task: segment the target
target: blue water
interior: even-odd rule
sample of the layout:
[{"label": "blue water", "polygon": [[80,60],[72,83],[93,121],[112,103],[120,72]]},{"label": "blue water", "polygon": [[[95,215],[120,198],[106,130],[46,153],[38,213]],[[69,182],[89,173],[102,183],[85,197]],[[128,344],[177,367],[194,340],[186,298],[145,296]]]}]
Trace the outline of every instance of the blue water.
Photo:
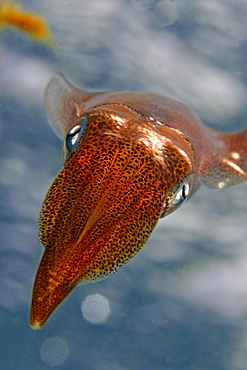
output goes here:
[{"label": "blue water", "polygon": [[[61,143],[49,126],[43,110],[43,94],[46,83],[53,73],[60,71],[75,84],[87,89],[112,91],[133,90],[148,90],[170,95],[184,102],[196,111],[206,124],[224,130],[235,130],[246,127],[246,76],[246,19],[247,3],[243,0],[164,1],[158,10],[156,0],[80,0],[74,1],[43,0],[43,2],[23,1],[23,5],[43,14],[50,23],[57,41],[57,49],[52,51],[29,41],[21,34],[10,30],[0,34],[0,174],[0,217],[1,275],[0,298],[0,368],[4,370],[15,369],[48,369],[56,366],[61,369],[119,370],[134,369],[197,370],[247,370],[247,236],[246,221],[247,217],[246,184],[219,191],[203,188],[183,207],[160,222],[149,241],[139,254],[118,273],[99,283],[78,286],[68,298],[55,312],[41,331],[33,331],[29,326],[29,308],[33,281],[42,252],[38,239],[37,223],[41,204],[47,190],[61,167]],[[88,310],[96,316],[90,318],[81,308],[82,303],[93,301],[94,306]],[[103,302],[96,307],[96,302]],[[170,6],[177,7],[171,11]]]}]

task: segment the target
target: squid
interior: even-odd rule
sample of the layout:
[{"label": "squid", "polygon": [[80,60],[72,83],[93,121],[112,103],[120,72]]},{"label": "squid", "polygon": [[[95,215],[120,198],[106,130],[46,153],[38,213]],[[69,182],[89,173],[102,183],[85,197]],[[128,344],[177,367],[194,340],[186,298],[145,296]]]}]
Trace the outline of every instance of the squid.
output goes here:
[{"label": "squid", "polygon": [[161,217],[166,216],[178,208],[189,199],[202,184],[220,189],[247,181],[247,130],[235,133],[223,133],[212,129],[202,124],[199,118],[185,105],[171,98],[152,93],[127,92],[117,93],[94,93],[83,91],[73,86],[61,75],[57,74],[49,81],[45,94],[45,105],[48,118],[54,130],[63,140],[63,158],[64,166],[49,189],[42,206],[39,225],[40,240],[44,247],[44,253],[37,272],[34,284],[30,317],[30,324],[33,329],[41,328],[52,313],[79,283],[94,281],[104,278],[118,270],[132,258],[144,245]]}]

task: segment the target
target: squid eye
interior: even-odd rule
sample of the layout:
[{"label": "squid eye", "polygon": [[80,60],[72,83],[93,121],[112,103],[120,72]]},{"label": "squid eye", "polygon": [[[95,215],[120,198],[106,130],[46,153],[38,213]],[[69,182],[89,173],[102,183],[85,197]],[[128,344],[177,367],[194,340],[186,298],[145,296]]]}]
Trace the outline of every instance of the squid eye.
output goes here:
[{"label": "squid eye", "polygon": [[192,179],[193,178],[189,177],[188,178],[187,177],[179,188],[178,188],[169,201],[169,207],[176,207],[181,205],[188,197],[192,188]]},{"label": "squid eye", "polygon": [[85,131],[87,120],[86,118],[83,118],[81,122],[77,125],[71,128],[68,133],[65,140],[65,145],[67,150],[71,153],[75,151],[78,147],[80,143],[82,136]]},{"label": "squid eye", "polygon": [[194,181],[194,177],[195,176],[191,175],[184,180],[179,187],[172,191],[170,196],[169,194],[165,201],[160,217],[162,218],[167,215],[171,213],[175,210],[184,202],[198,189],[199,185],[199,183]]}]

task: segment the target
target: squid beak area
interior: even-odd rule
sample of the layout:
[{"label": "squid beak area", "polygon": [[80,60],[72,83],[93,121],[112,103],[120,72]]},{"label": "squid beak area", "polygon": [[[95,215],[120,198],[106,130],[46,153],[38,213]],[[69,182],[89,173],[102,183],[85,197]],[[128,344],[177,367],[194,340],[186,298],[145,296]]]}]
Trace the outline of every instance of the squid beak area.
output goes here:
[{"label": "squid beak area", "polygon": [[34,284],[30,318],[30,324],[33,329],[41,328],[55,309],[68,295],[78,283],[92,281],[103,278],[120,268],[136,254],[147,240],[159,219],[169,183],[165,177],[163,164],[141,146],[133,142],[115,142],[106,146],[97,145],[97,150],[89,145],[85,145],[74,153],[55,180],[48,192],[43,204],[40,220],[40,239],[45,248],[44,254],[39,267]]}]

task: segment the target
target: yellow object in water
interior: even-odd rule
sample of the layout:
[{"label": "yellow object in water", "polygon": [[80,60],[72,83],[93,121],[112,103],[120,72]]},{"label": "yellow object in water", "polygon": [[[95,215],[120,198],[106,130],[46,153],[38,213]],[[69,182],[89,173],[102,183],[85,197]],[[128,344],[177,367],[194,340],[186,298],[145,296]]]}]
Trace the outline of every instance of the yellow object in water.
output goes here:
[{"label": "yellow object in water", "polygon": [[29,11],[22,10],[20,5],[15,2],[4,1],[0,1],[0,31],[6,28],[13,27],[26,33],[35,41],[49,44],[52,48],[54,45],[54,39],[50,29],[45,20],[39,15],[33,12]]}]

